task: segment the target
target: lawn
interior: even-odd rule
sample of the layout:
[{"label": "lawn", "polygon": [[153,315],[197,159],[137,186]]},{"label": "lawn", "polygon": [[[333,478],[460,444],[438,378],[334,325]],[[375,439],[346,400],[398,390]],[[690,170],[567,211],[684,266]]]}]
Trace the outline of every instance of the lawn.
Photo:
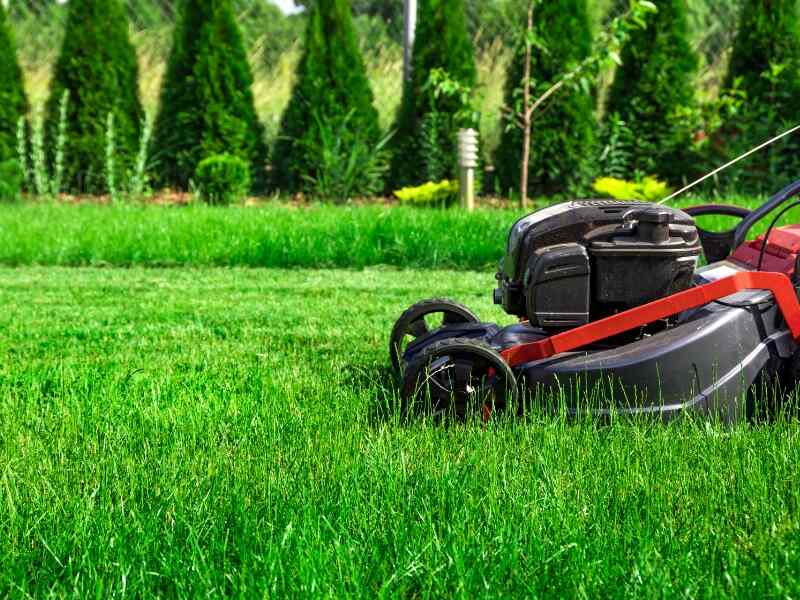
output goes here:
[{"label": "lawn", "polygon": [[606,425],[533,416],[525,422],[498,421],[487,427],[397,423],[394,391],[386,374],[388,329],[407,303],[442,293],[463,301],[487,318],[501,317],[490,304],[492,271],[201,269],[0,268],[0,596],[61,595],[199,596],[225,594],[271,596],[477,596],[788,597],[800,594],[799,429],[795,423],[733,427],[687,422],[665,426],[644,422]]},{"label": "lawn", "polygon": [[[460,210],[419,209],[386,205],[340,206],[312,204],[305,206],[271,202],[255,207],[166,206],[121,203],[113,206],[90,204],[23,203],[3,206],[0,212],[0,265],[101,266],[195,267],[204,266],[232,266],[286,268],[360,268],[385,265],[407,268],[455,268],[494,272],[503,253],[509,229],[516,219],[525,213],[517,209],[480,209],[471,214]],[[717,200],[690,198],[676,203],[681,206],[712,202],[733,202],[753,209],[764,200],[756,198]],[[702,217],[698,223],[714,231],[731,227],[737,222],[730,218]],[[800,222],[800,208],[786,214],[780,223]],[[763,232],[769,222],[764,221],[753,232]]]}]

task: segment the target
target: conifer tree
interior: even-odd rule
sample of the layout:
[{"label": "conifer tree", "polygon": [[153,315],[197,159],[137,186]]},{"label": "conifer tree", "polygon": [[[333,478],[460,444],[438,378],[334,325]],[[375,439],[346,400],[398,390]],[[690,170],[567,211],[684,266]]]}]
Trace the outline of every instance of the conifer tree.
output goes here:
[{"label": "conifer tree", "polygon": [[686,0],[665,0],[658,3],[658,11],[648,15],[646,27],[634,29],[622,50],[622,66],[618,69],[609,96],[606,113],[612,119],[622,123],[630,134],[626,169],[628,178],[636,174],[657,176],[678,184],[693,171],[692,156],[693,123],[687,117],[696,107],[693,79],[698,65],[698,60],[689,42]]},{"label": "conifer tree", "polygon": [[[561,193],[584,184],[588,178],[595,147],[597,127],[593,93],[588,90],[570,90],[560,91],[548,104],[533,116],[528,191],[531,195],[547,195]],[[538,2],[534,14],[534,32],[540,47],[533,48],[531,73],[534,95],[541,94],[560,79],[570,68],[589,56],[592,49],[592,28],[586,0],[562,0],[558,2]],[[517,124],[518,114],[508,114],[503,117],[503,134],[494,158],[498,183],[504,193],[519,188],[523,132]],[[524,41],[519,46],[509,67],[505,95],[505,107],[512,108],[518,104],[519,91],[523,86],[526,53]],[[520,22],[524,22],[524,10],[521,6]]]},{"label": "conifer tree", "polygon": [[107,190],[106,155],[109,114],[113,114],[116,180],[121,181],[129,170],[138,148],[143,111],[139,98],[137,56],[128,36],[128,22],[120,0],[70,0],[63,45],[55,67],[46,109],[45,129],[50,150],[54,149],[59,122],[60,107],[64,92],[68,92],[64,173],[63,183],[70,191],[82,193],[101,193]]},{"label": "conifer tree", "polygon": [[402,100],[394,129],[391,186],[396,188],[444,179],[457,179],[457,131],[462,126],[476,127],[475,123],[460,122],[459,112],[463,108],[456,97],[435,94],[430,79],[433,70],[439,70],[455,83],[468,89],[476,86],[477,74],[472,41],[468,33],[463,0],[420,0],[418,7],[418,20],[412,59],[410,80],[405,83]]},{"label": "conifer tree", "polygon": [[[742,10],[727,75],[723,89],[733,97],[740,94],[744,104],[727,121],[716,141],[723,154],[715,160],[734,156],[797,124],[800,113],[800,22],[796,0],[745,0]],[[739,166],[726,172],[727,181],[736,183],[736,190],[748,192],[761,192],[772,191],[800,172],[800,140],[795,134],[753,156]]]},{"label": "conifer tree", "polygon": [[357,144],[373,147],[379,142],[380,132],[377,112],[373,104],[374,100],[352,22],[349,0],[317,0],[309,9],[304,49],[297,70],[296,81],[291,98],[282,118],[279,136],[274,149],[272,163],[274,185],[282,190],[295,192],[303,189],[309,179],[315,178],[327,140],[335,138],[338,144],[338,152],[345,156],[349,155]]},{"label": "conifer tree", "polygon": [[17,157],[17,143],[16,138],[19,119],[27,113],[28,105],[24,89],[22,72],[17,60],[14,40],[4,7],[0,2],[0,162]]},{"label": "conifer tree", "polygon": [[266,157],[264,131],[256,113],[252,88],[253,78],[243,41],[230,0],[184,0],[174,34],[173,43],[161,92],[159,113],[154,128],[152,158],[157,170],[155,179],[161,184],[186,190],[199,162],[211,156],[226,153],[240,157],[249,163],[255,186],[263,185]]}]

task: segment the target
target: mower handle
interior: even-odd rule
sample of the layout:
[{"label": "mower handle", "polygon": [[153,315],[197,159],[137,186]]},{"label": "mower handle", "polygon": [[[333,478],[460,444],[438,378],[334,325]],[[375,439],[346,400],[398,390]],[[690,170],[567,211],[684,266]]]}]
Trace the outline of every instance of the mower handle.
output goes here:
[{"label": "mower handle", "polygon": [[748,216],[736,227],[733,242],[733,248],[737,248],[744,243],[752,227],[779,206],[796,195],[800,194],[800,179],[789,185],[773,196],[764,204]]}]

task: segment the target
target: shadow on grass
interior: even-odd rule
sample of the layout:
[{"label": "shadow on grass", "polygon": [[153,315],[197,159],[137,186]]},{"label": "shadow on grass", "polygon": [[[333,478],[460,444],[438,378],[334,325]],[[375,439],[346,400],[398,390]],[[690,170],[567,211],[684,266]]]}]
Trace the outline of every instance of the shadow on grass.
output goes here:
[{"label": "shadow on grass", "polygon": [[364,364],[348,364],[343,369],[340,383],[355,395],[368,394],[367,411],[366,420],[372,426],[376,426],[391,422],[399,422],[401,411],[401,392],[400,385],[390,366],[376,363]]}]

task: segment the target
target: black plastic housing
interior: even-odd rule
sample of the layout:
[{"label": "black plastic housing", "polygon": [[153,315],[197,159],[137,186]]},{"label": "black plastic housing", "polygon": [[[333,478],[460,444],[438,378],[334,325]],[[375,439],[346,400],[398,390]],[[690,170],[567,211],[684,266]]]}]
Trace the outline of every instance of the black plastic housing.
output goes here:
[{"label": "black plastic housing", "polygon": [[576,243],[552,246],[535,251],[530,259],[524,282],[524,288],[531,291],[526,294],[527,304],[527,314],[532,325],[544,328],[570,328],[588,323],[590,319],[590,275],[591,271],[589,254],[584,246]]},{"label": "black plastic housing", "polygon": [[509,313],[530,320],[532,324],[548,329],[562,329],[578,326],[600,317],[645,303],[688,288],[701,250],[700,239],[692,218],[680,210],[642,202],[600,201],[568,202],[539,211],[519,220],[509,234],[508,248],[497,275],[499,286],[495,293],[495,301]]}]

